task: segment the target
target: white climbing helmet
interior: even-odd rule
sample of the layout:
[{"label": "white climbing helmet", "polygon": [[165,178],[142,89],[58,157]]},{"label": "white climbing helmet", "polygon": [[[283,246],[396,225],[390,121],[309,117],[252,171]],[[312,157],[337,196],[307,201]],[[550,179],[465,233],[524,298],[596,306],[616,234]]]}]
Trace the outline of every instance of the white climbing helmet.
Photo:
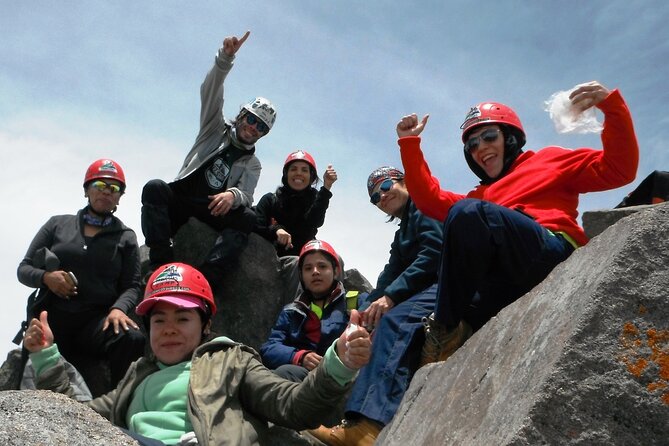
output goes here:
[{"label": "white climbing helmet", "polygon": [[258,97],[250,102],[242,106],[242,110],[246,110],[254,115],[267,125],[268,128],[271,129],[276,119],[276,110],[273,105],[268,99],[262,97]]}]

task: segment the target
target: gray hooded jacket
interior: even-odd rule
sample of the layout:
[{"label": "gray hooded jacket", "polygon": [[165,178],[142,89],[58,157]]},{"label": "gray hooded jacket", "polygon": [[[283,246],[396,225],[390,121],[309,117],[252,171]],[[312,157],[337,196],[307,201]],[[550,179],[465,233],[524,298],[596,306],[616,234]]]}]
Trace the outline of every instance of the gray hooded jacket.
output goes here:
[{"label": "gray hooded jacket", "polygon": [[210,160],[220,153],[231,144],[250,152],[239,158],[232,164],[227,182],[228,186],[227,191],[233,192],[234,198],[233,209],[242,206],[250,207],[253,202],[253,194],[261,173],[261,165],[259,160],[252,152],[253,146],[245,145],[236,141],[232,124],[226,121],[223,114],[224,88],[224,81],[233,66],[234,56],[228,57],[221,47],[216,56],[214,65],[207,75],[201,86],[200,93],[201,99],[200,129],[193,146],[186,158],[175,180],[176,181],[186,178]]}]

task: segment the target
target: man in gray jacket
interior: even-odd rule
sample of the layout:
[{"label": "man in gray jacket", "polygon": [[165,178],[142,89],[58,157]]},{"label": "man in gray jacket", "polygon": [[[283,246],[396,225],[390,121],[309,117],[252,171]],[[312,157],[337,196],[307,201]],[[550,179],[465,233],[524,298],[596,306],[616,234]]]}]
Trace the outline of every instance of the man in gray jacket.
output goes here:
[{"label": "man in gray jacket", "polygon": [[260,175],[261,165],[255,154],[255,143],[269,132],[277,118],[275,108],[267,99],[259,97],[244,105],[234,121],[226,121],[223,112],[224,80],[232,68],[235,55],[249,36],[248,30],[242,37],[226,37],[215,58],[215,62],[201,86],[201,109],[199,133],[175,180],[170,184],[158,179],[149,181],[144,187],[142,194],[142,228],[146,243],[150,250],[149,257],[152,271],[157,266],[174,260],[171,241],[173,235],[191,217],[195,217],[209,225],[220,233],[201,270],[211,281],[236,260],[246,244],[255,222],[255,215],[251,209],[253,194]]}]

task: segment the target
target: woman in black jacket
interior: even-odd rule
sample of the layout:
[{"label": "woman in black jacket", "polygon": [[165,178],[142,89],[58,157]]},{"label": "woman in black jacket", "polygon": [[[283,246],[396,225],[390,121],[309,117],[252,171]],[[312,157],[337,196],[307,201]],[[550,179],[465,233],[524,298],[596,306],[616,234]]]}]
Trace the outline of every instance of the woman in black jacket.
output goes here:
[{"label": "woman in black jacket", "polygon": [[[129,316],[138,302],[140,289],[139,249],[135,233],[113,215],[125,190],[126,184],[123,171],[117,163],[108,159],[100,159],[91,164],[86,172],[83,185],[88,204],[75,215],[59,215],[51,217],[42,227],[34,238],[18,268],[18,280],[31,288],[41,288],[45,297],[41,306],[35,309],[35,316],[42,310],[47,310],[54,336],[64,357],[77,367],[84,357],[102,357],[110,360],[111,388],[115,387],[131,363],[143,354],[145,340],[137,325]],[[40,261],[46,257],[51,258],[51,262]]]},{"label": "woman in black jacket", "polygon": [[297,257],[305,243],[315,238],[319,227],[323,225],[331,194],[330,190],[338,175],[330,164],[323,175],[323,185],[319,190],[313,186],[319,181],[315,160],[308,152],[298,150],[288,155],[284,163],[281,186],[273,193],[267,193],[262,197],[255,208],[257,218],[254,231],[274,244],[281,263],[282,276],[284,280],[287,300],[292,300],[296,295],[299,288],[299,280],[297,268]]}]

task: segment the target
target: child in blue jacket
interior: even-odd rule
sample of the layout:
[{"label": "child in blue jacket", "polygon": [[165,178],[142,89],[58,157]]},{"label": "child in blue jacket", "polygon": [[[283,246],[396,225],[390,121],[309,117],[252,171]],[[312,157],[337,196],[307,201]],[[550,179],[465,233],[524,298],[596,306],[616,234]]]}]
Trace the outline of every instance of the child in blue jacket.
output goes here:
[{"label": "child in blue jacket", "polygon": [[338,278],[341,276],[341,265],[339,256],[328,242],[317,240],[311,240],[305,244],[300,253],[298,264],[300,279],[304,291],[280,313],[267,341],[261,347],[261,356],[265,365],[281,377],[298,382],[303,380],[320,362],[324,353],[336,338],[345,330],[349,320],[349,310],[357,308],[359,299],[367,295],[354,292],[346,292]]}]

